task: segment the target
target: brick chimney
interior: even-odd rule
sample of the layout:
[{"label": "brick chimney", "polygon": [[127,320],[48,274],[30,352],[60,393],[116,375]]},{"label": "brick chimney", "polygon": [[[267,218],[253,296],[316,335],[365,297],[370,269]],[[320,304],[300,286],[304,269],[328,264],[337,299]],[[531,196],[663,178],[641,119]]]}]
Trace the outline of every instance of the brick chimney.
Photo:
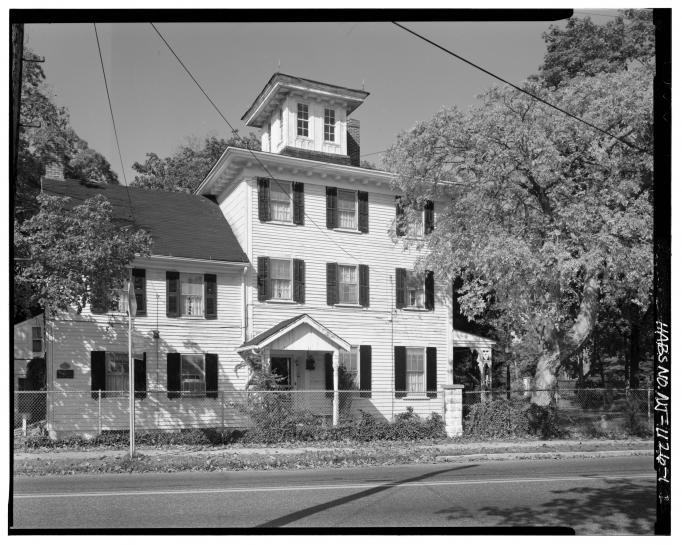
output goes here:
[{"label": "brick chimney", "polygon": [[48,163],[45,168],[45,177],[51,179],[64,180],[64,167],[62,163],[57,161],[53,161],[55,162]]},{"label": "brick chimney", "polygon": [[353,166],[360,166],[360,123],[357,119],[347,119],[347,153],[350,158],[350,164]]}]

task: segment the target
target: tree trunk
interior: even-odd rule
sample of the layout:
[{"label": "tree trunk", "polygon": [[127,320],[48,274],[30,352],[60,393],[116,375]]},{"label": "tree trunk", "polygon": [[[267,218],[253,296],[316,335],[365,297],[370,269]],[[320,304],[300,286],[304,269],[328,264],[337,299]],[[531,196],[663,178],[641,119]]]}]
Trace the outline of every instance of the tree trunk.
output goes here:
[{"label": "tree trunk", "polygon": [[550,332],[550,336],[545,345],[550,348],[540,357],[536,367],[535,380],[535,389],[530,402],[543,406],[549,405],[552,395],[551,391],[556,387],[556,374],[561,364],[582,348],[595,326],[598,309],[600,281],[598,272],[594,272],[586,281],[583,290],[583,295],[579,311],[575,321],[570,329],[563,336],[556,330]]}]

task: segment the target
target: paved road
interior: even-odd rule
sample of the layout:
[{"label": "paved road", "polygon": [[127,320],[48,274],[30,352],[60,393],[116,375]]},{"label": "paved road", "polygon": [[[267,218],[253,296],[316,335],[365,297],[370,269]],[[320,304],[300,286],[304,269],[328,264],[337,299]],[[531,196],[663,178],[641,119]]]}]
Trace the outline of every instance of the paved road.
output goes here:
[{"label": "paved road", "polygon": [[352,527],[497,526],[568,526],[583,534],[652,534],[655,515],[655,478],[649,457],[620,457],[604,459],[498,461],[319,470],[144,474],[85,475],[15,478],[13,504],[14,528],[222,528],[322,527],[343,529]]}]

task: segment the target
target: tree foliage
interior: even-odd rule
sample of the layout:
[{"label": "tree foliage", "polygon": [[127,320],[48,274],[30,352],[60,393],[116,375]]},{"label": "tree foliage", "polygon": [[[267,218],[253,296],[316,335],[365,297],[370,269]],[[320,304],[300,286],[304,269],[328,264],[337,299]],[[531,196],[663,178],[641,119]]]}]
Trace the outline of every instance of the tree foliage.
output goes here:
[{"label": "tree foliage", "polygon": [[553,24],[543,35],[547,48],[540,74],[541,79],[547,86],[556,87],[565,81],[577,76],[594,76],[598,74],[627,70],[633,63],[652,68],[655,51],[655,42],[651,10],[624,10],[616,19],[603,25],[594,24],[590,18],[570,18],[564,28]]},{"label": "tree foliage", "polygon": [[112,206],[101,194],[86,200],[81,204],[73,206],[69,198],[40,194],[37,198],[40,208],[37,213],[22,223],[14,222],[14,250],[15,313],[19,310],[37,306],[51,311],[68,309],[74,306],[79,311],[92,300],[92,296],[110,297],[110,290],[122,286],[128,275],[127,265],[138,255],[149,255],[152,239],[143,231],[119,225],[112,219]]},{"label": "tree foliage", "polygon": [[[652,157],[634,150],[512,89],[493,88],[481,97],[481,104],[466,112],[451,107],[399,136],[397,144],[387,153],[386,162],[397,174],[397,184],[408,203],[420,205],[426,199],[445,199],[435,231],[426,242],[429,252],[425,266],[450,279],[464,270],[468,272],[461,291],[460,306],[469,317],[481,317],[492,322],[509,348],[534,363],[537,388],[553,387],[557,368],[584,343],[593,328],[602,298],[625,298],[644,310],[648,305],[652,281]],[[537,83],[527,83],[532,92],[644,149],[653,149],[652,73],[641,64],[624,71],[576,77],[551,90]]]},{"label": "tree foliage", "polygon": [[[44,173],[45,166],[50,163],[58,162],[64,165],[66,178],[115,184],[119,184],[117,176],[111,169],[109,162],[99,153],[89,148],[87,142],[78,136],[71,126],[68,111],[55,103],[52,92],[46,82],[45,74],[40,64],[33,62],[23,62],[21,109],[21,127],[18,145],[18,164],[16,186],[16,195],[17,215],[22,218],[36,211],[38,207],[35,198],[40,189],[40,178]],[[29,49],[24,47],[24,57],[31,58],[36,55]]]},{"label": "tree foliage", "polygon": [[228,146],[256,150],[260,150],[261,144],[252,132],[246,137],[235,135],[227,139],[219,138],[212,136],[200,141],[195,140],[183,145],[172,155],[162,159],[155,153],[147,153],[145,163],[134,162],[133,169],[140,174],[135,176],[132,186],[149,189],[169,191],[190,191],[195,189],[218,160]]}]

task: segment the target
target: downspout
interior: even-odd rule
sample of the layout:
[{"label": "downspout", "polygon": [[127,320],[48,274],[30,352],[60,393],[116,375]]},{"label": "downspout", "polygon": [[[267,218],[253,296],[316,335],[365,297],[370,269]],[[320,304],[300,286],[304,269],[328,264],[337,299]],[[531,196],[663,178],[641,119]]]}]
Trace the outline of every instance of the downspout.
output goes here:
[{"label": "downspout", "polygon": [[248,269],[248,266],[244,266],[242,273],[242,315],[241,319],[242,335],[242,342],[246,342],[247,338],[248,314],[247,296],[246,277]]}]

